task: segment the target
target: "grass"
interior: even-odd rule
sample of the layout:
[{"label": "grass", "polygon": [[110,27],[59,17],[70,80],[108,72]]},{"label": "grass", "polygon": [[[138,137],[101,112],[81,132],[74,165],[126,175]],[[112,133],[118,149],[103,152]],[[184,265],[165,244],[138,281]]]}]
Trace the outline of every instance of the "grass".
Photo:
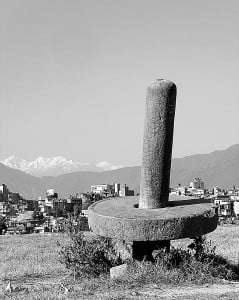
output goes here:
[{"label": "grass", "polygon": [[1,250],[0,265],[0,280],[4,281],[9,280],[24,280],[24,278],[38,278],[42,276],[56,276],[63,271],[65,272],[64,268],[58,261],[57,251],[59,251],[59,247],[56,242],[58,238],[56,235],[40,235],[35,234],[33,235],[28,235],[0,236],[1,241],[0,252]]},{"label": "grass", "polygon": [[[30,235],[0,236],[0,299],[106,299],[110,300],[131,299],[171,299],[169,298],[163,298],[162,288],[167,290],[167,280],[164,279],[170,275],[165,272],[163,278],[161,273],[157,278],[150,277],[149,275],[154,267],[150,264],[131,265],[131,275],[125,280],[117,281],[109,280],[109,274],[89,280],[83,277],[80,281],[74,279],[66,268],[59,261],[59,254],[60,249],[58,241],[62,244],[67,243],[67,237],[62,234],[48,234],[44,235],[36,234]],[[215,232],[208,234],[208,237],[216,247],[216,253],[220,255],[234,263],[238,263],[239,257],[239,245],[238,226],[219,226]],[[172,246],[186,248],[191,242],[191,240],[187,239],[179,241],[172,241]],[[188,298],[182,295],[176,299],[204,299],[203,297],[197,298],[200,293],[198,291],[195,295]],[[13,287],[12,292],[7,292],[6,287],[10,280]],[[231,299],[237,299],[238,295],[234,297],[233,291],[230,295]],[[209,299],[217,299],[215,295],[211,295]],[[172,274],[170,276],[178,276],[178,273]],[[205,300],[209,297],[205,295]],[[228,299],[224,297],[219,299]]]},{"label": "grass", "polygon": [[[214,232],[210,233],[206,236],[208,241],[209,239],[215,247],[216,245],[216,254],[221,256],[233,263],[238,264],[239,260],[239,226],[237,225],[228,225],[226,226],[218,226],[216,230]],[[185,249],[191,243],[191,239],[185,239],[181,240],[171,241],[172,246],[177,247],[181,247]]]}]

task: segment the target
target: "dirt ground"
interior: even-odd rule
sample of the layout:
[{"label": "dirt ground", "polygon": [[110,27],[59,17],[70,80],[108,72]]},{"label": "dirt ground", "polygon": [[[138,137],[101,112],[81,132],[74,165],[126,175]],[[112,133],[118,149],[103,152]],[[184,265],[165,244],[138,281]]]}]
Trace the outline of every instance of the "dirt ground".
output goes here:
[{"label": "dirt ground", "polygon": [[0,295],[0,299],[69,299],[81,299],[85,300],[87,299],[91,300],[95,299],[117,300],[129,299],[136,300],[162,299],[187,300],[191,299],[198,300],[200,299],[205,300],[227,299],[234,300],[239,299],[239,282],[225,282],[218,284],[199,286],[163,286],[161,287],[153,285],[147,285],[140,288],[124,289],[120,288],[106,291],[102,291],[96,290],[97,291],[86,290],[79,285],[74,284],[66,288],[62,283],[55,281],[51,279],[49,280],[45,280],[39,283],[39,279],[34,281],[30,280],[22,284],[11,282],[12,291],[6,291],[7,283],[1,284]]}]

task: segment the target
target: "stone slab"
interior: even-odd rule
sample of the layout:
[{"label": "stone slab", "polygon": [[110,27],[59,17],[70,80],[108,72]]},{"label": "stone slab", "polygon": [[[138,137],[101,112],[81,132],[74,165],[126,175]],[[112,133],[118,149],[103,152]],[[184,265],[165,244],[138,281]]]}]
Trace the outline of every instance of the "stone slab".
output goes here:
[{"label": "stone slab", "polygon": [[204,199],[195,199],[181,196],[171,195],[169,199],[169,206],[164,208],[154,209],[138,209],[139,197],[117,197],[99,201],[91,205],[88,209],[88,222],[90,227],[93,232],[102,236],[128,241],[152,241],[169,240],[185,238],[193,238],[193,237],[206,234],[216,229],[218,219],[212,204]]},{"label": "stone slab", "polygon": [[111,279],[119,279],[125,276],[127,272],[128,266],[127,264],[123,264],[115,267],[112,267],[110,270],[110,275]]}]

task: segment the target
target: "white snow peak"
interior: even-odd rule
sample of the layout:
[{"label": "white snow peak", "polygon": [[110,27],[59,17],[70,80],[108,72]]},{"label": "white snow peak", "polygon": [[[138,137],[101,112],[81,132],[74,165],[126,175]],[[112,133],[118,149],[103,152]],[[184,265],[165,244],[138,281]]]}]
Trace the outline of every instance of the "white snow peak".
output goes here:
[{"label": "white snow peak", "polygon": [[24,159],[17,157],[13,155],[9,157],[0,161],[3,164],[8,167],[20,170],[32,175],[39,176],[56,176],[67,173],[81,171],[102,171],[113,170],[123,167],[120,165],[115,165],[105,161],[100,162],[95,165],[83,162],[74,161],[72,160],[68,160],[64,157],[59,155],[54,157],[44,157],[40,156],[32,161],[28,161]]}]

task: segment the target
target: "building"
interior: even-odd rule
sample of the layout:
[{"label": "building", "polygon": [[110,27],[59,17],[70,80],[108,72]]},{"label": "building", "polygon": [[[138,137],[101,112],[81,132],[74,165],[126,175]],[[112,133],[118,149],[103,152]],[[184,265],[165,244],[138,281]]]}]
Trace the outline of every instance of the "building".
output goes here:
[{"label": "building", "polygon": [[99,194],[103,196],[103,197],[107,197],[115,195],[114,194],[114,186],[109,184],[100,184],[98,185],[92,185],[91,188],[91,193],[95,194]]},{"label": "building", "polygon": [[0,187],[0,201],[2,202],[6,202],[8,201],[8,197],[9,191],[6,185],[7,184],[1,184]]},{"label": "building", "polygon": [[185,186],[181,186],[181,184],[178,184],[178,187],[172,191],[170,192],[178,195],[186,195],[187,192],[187,188]]},{"label": "building", "polygon": [[237,218],[239,217],[239,200],[235,200],[234,203],[234,213]]},{"label": "building", "polygon": [[120,197],[133,196],[134,196],[134,191],[129,189],[129,187],[125,184],[120,188],[119,195]]},{"label": "building", "polygon": [[0,202],[0,216],[6,216],[11,210],[11,209],[10,205],[6,202],[2,202],[4,201]]},{"label": "building", "polygon": [[8,196],[8,202],[15,203],[13,204],[18,204],[23,200],[24,200],[20,195],[19,193],[14,193],[9,191]]},{"label": "building", "polygon": [[54,189],[48,189],[46,193],[46,196],[44,206],[44,212],[48,215],[52,214],[54,210],[54,203],[58,201],[58,193],[56,193]]},{"label": "building", "polygon": [[188,195],[199,197],[203,197],[205,195],[205,191],[204,189],[188,188]]},{"label": "building", "polygon": [[226,195],[219,195],[215,198],[214,199],[214,203],[218,209],[218,216],[221,217],[230,217],[234,215],[234,201],[230,199],[230,197]]},{"label": "building", "polygon": [[25,210],[32,211],[37,210],[38,208],[38,201],[36,200],[25,200],[26,202]]},{"label": "building", "polygon": [[45,199],[42,199],[40,196],[37,201],[38,203],[38,207],[40,212],[43,213],[45,212]]},{"label": "building", "polygon": [[114,192],[115,196],[119,196],[120,186],[120,184],[116,182],[115,184],[114,182]]},{"label": "building", "polygon": [[78,194],[75,196],[70,196],[70,197],[67,202],[68,202],[67,206],[70,211],[67,211],[72,213],[76,216],[81,214],[83,205],[83,200],[84,198],[84,203],[87,202],[87,199],[85,202],[85,200],[84,196],[82,200],[82,198],[78,196]]},{"label": "building", "polygon": [[189,187],[190,185],[190,188],[197,189],[204,189],[204,184],[203,180],[202,180],[199,178],[194,178],[192,182],[191,180]]},{"label": "building", "polygon": [[212,192],[212,194],[216,196],[222,193],[221,189],[218,187],[213,187]]},{"label": "building", "polygon": [[122,197],[129,196],[134,196],[134,191],[129,189],[129,187],[125,184],[121,185],[117,182],[112,185],[108,184],[104,184],[96,185],[91,186],[91,193],[96,195],[97,194],[103,197],[107,197],[118,196]]}]

